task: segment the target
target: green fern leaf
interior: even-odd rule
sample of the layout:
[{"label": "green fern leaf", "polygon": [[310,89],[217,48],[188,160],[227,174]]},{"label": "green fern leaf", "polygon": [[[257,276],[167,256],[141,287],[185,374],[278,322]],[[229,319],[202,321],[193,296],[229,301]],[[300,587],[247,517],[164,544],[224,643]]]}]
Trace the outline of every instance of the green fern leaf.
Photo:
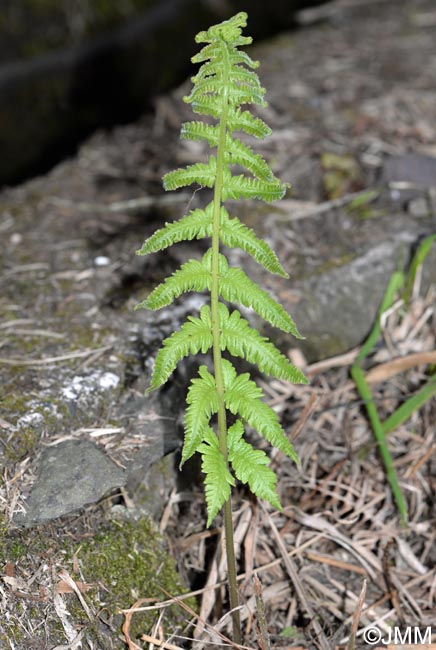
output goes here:
[{"label": "green fern leaf", "polygon": [[251,148],[240,140],[227,135],[227,151],[226,160],[231,164],[237,164],[243,166],[259,179],[268,182],[279,182],[275,178],[270,168],[263,158],[259,155],[254,153]]},{"label": "green fern leaf", "polygon": [[228,430],[229,461],[237,478],[243,483],[249,485],[251,491],[257,496],[267,501],[277,509],[282,511],[282,507],[276,490],[277,478],[275,474],[268,466],[269,460],[266,454],[261,450],[256,450],[242,438],[244,431],[243,423],[238,419]]},{"label": "green fern leaf", "polygon": [[197,83],[193,88],[190,94],[185,99],[186,103],[191,103],[200,98],[206,96],[213,95],[217,96],[221,94],[223,90],[223,85],[219,77],[215,76],[208,76]]},{"label": "green fern leaf", "polygon": [[152,236],[148,238],[137,252],[138,255],[144,255],[162,250],[178,242],[204,238],[205,237],[211,237],[213,203],[210,203],[204,210],[196,209],[175,222],[166,223],[164,227],[154,232]]},{"label": "green fern leaf", "polygon": [[218,400],[216,390],[215,379],[209,372],[205,365],[199,368],[200,378],[192,379],[188,390],[187,399],[188,406],[185,418],[185,433],[184,444],[182,452],[181,466],[196,452],[203,439],[209,423],[210,417],[218,411]]},{"label": "green fern leaf", "polygon": [[253,41],[252,37],[248,37],[238,36],[240,37],[236,38],[232,44],[235,47],[239,47],[243,46],[250,45]]},{"label": "green fern leaf", "polygon": [[195,121],[183,123],[182,125],[180,137],[183,139],[192,140],[206,140],[210,146],[213,147],[217,146],[219,135],[219,127],[210,125],[203,122]]},{"label": "green fern leaf", "polygon": [[[243,111],[239,108],[229,108],[228,125],[230,131],[242,131],[259,139],[262,139],[272,134],[272,132],[270,128],[262,119],[253,117],[249,111]],[[218,117],[219,114],[215,113],[214,117]],[[211,112],[203,114],[213,115]]]},{"label": "green fern leaf", "polygon": [[253,428],[265,437],[270,443],[296,462],[298,462],[298,457],[280,425],[277,414],[265,403],[260,400],[264,393],[250,378],[248,372],[238,376],[230,361],[222,359],[225,390],[224,397],[226,408],[234,415],[238,414]]},{"label": "green fern leaf", "polygon": [[221,344],[222,350],[227,349],[231,355],[243,358],[259,368],[263,373],[298,384],[307,384],[307,379],[301,371],[289,362],[287,358],[265,337],[261,336],[255,329],[251,328],[248,322],[241,317],[240,313],[236,310],[230,314],[226,306],[221,303],[219,307],[220,312]]},{"label": "green fern leaf", "polygon": [[178,362],[189,354],[206,353],[212,346],[213,342],[211,326],[210,311],[209,307],[205,305],[200,309],[200,318],[189,316],[187,321],[182,325],[181,329],[174,333],[164,341],[156,357],[151,382],[148,391],[149,392],[164,384],[176,368]]},{"label": "green fern leaf", "polygon": [[273,181],[269,182],[249,177],[242,175],[232,176],[228,169],[224,175],[225,180],[222,194],[223,200],[244,198],[251,199],[257,198],[269,202],[275,201],[283,198],[286,191],[287,186],[278,181]]},{"label": "green fern leaf", "polygon": [[229,218],[227,210],[223,207],[221,210],[221,219],[220,238],[223,244],[229,247],[239,247],[250,255],[261,265],[270,272],[285,278],[289,277],[281,265],[276,255],[267,243],[257,237],[253,230],[241,223],[237,217]]},{"label": "green fern leaf", "polygon": [[211,428],[206,428],[204,435],[204,442],[197,448],[202,456],[202,471],[205,475],[205,491],[208,515],[207,528],[211,525],[214,519],[224,504],[229,499],[231,492],[231,487],[235,485],[235,480],[229,471],[227,463],[220,450],[217,436]]},{"label": "green fern leaf", "polygon": [[238,302],[246,307],[253,308],[256,313],[272,325],[286,332],[292,333],[297,338],[303,338],[299,333],[294,322],[281,305],[269,296],[267,292],[261,289],[251,280],[248,277],[242,269],[236,268],[229,268],[226,260],[224,256],[220,256],[220,275],[219,292],[223,299],[230,302]]},{"label": "green fern leaf", "polygon": [[230,73],[230,81],[234,84],[243,84],[248,86],[265,95],[265,89],[261,85],[257,74],[247,69],[242,66],[233,64],[231,68]]},{"label": "green fern leaf", "polygon": [[200,292],[206,290],[210,290],[211,280],[210,270],[206,268],[202,261],[194,260],[189,260],[178,270],[152,291],[147,298],[136,306],[135,309],[145,308],[157,310],[170,304],[175,298],[179,297],[182,293],[192,291]]},{"label": "green fern leaf", "polygon": [[[204,63],[198,71],[195,76],[191,77],[192,84],[195,84],[209,76],[222,75],[222,65],[217,61],[209,61]],[[186,101],[186,98],[183,100]]]},{"label": "green fern leaf", "polygon": [[241,29],[247,26],[247,14],[244,12],[240,12],[230,18],[216,25],[211,26],[210,28],[197,34],[195,38],[197,43],[217,43],[219,44],[224,41],[234,46],[240,46],[247,45],[252,43],[252,37],[241,36]]},{"label": "green fern leaf", "polygon": [[[138,253],[142,255],[162,250],[177,242],[212,237],[212,244],[201,260],[190,260],[153,290],[136,308],[161,309],[187,291],[210,291],[211,305],[203,305],[198,317],[190,316],[177,332],[172,333],[164,342],[156,357],[149,391],[157,388],[168,380],[180,360],[190,354],[206,353],[213,346],[215,376],[203,364],[188,388],[182,464],[197,451],[202,455],[209,526],[230,495],[235,479],[230,470],[229,462],[237,478],[248,485],[256,495],[267,500],[277,508],[281,508],[276,488],[277,478],[269,467],[266,453],[255,450],[243,439],[244,421],[290,458],[298,460],[274,410],[263,401],[263,393],[247,373],[238,375],[231,362],[221,357],[220,349],[255,364],[261,371],[295,383],[307,383],[306,379],[268,339],[252,328],[236,309],[231,312],[219,299],[237,302],[254,310],[272,325],[301,338],[294,322],[281,305],[259,287],[239,268],[230,268],[225,257],[219,251],[220,244],[243,249],[266,269],[284,277],[288,277],[272,249],[236,218],[230,218],[223,201],[242,198],[272,201],[282,198],[287,186],[277,179],[265,160],[233,133],[240,131],[261,139],[272,133],[266,123],[241,107],[247,104],[265,105],[264,90],[254,70],[259,64],[237,48],[251,43],[252,38],[241,35],[247,21],[247,13],[241,12],[234,17],[197,34],[196,41],[205,45],[191,60],[202,65],[194,77],[192,90],[184,99],[196,113],[218,119],[217,125],[194,121],[183,123],[181,137],[187,140],[204,141],[217,152],[204,161],[165,174],[164,189],[173,190],[193,183],[214,189],[214,199],[206,208],[195,210],[160,229],[148,238]],[[222,412],[224,408],[239,419],[228,430]],[[219,436],[210,428],[210,419],[218,413]],[[242,168],[245,174],[231,174],[234,166]],[[218,312],[218,321],[212,318]]]},{"label": "green fern leaf", "polygon": [[[204,47],[196,54],[191,58],[191,63],[202,63],[209,60],[209,59],[213,60],[219,58],[220,50],[216,43],[210,43]],[[196,36],[196,42],[205,42],[198,40]]]},{"label": "green fern leaf", "polygon": [[243,104],[255,104],[264,107],[268,104],[264,101],[264,95],[265,89],[261,88],[263,92],[257,92],[245,86],[231,88],[233,87],[228,87],[228,100],[231,107],[239,106]]},{"label": "green fern leaf", "polygon": [[[269,182],[279,182],[275,178],[270,168],[263,158],[259,154],[255,154],[250,147],[238,139],[232,137],[228,134],[226,139],[227,149],[226,160],[231,164],[237,164],[243,166],[259,179]],[[194,121],[183,123],[181,131],[181,138],[191,140],[206,140],[211,147],[216,147],[218,143],[218,127],[214,127],[202,122]]]},{"label": "green fern leaf", "polygon": [[[193,111],[198,114],[204,115],[211,116],[215,118],[219,118],[221,112],[221,108],[215,97],[211,96],[204,96],[198,99],[197,99],[191,103],[191,107]],[[186,98],[183,99],[186,101]]]},{"label": "green fern leaf", "polygon": [[177,169],[166,174],[163,178],[163,185],[165,190],[173,190],[196,183],[201,186],[210,187],[214,186],[216,174],[216,160],[214,156],[210,156],[208,163],[197,163],[184,168]]},{"label": "green fern leaf", "polygon": [[246,52],[242,51],[236,51],[234,50],[229,53],[229,60],[232,65],[232,67],[236,65],[241,63],[247,65],[249,68],[256,69],[259,67],[259,62],[252,59]]}]

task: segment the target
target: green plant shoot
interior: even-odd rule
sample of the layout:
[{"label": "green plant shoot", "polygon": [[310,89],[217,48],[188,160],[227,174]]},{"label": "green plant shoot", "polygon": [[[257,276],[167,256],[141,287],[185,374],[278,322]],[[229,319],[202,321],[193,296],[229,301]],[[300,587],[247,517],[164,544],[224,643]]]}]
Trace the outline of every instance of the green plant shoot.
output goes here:
[{"label": "green plant shoot", "polygon": [[[240,35],[248,17],[243,11],[230,19],[199,33],[195,41],[206,45],[191,60],[202,65],[192,80],[193,90],[185,99],[195,113],[212,117],[216,122],[191,121],[182,125],[181,138],[206,141],[213,150],[206,163],[196,163],[166,174],[163,179],[165,191],[195,184],[213,189],[213,200],[203,209],[197,209],[158,230],[144,244],[137,254],[144,255],[162,250],[178,242],[203,238],[211,238],[211,246],[201,259],[191,259],[150,293],[137,307],[156,310],[168,305],[185,292],[210,292],[210,302],[203,305],[198,316],[190,316],[181,328],[164,341],[157,355],[149,389],[157,389],[168,380],[180,360],[188,355],[213,351],[213,371],[202,365],[188,390],[182,465],[196,452],[201,453],[209,527],[223,506],[231,601],[232,608],[237,607],[236,578],[233,545],[230,494],[237,479],[248,486],[255,495],[281,508],[276,486],[277,476],[268,466],[268,458],[263,451],[254,449],[244,438],[245,426],[250,426],[291,459],[297,462],[297,456],[280,423],[277,415],[262,399],[263,393],[247,373],[239,374],[228,356],[244,358],[265,373],[295,383],[307,383],[305,376],[266,338],[250,326],[237,309],[229,308],[226,303],[237,303],[250,308],[275,327],[301,338],[294,322],[281,305],[253,282],[241,268],[230,267],[220,248],[221,244],[242,249],[267,270],[285,278],[289,277],[271,248],[235,216],[230,216],[224,203],[231,199],[259,199],[269,202],[283,198],[287,186],[276,178],[266,161],[233,133],[240,131],[257,138],[266,138],[271,132],[265,122],[241,106],[253,104],[265,106],[264,93],[255,70],[259,66],[239,47],[251,44],[252,38]],[[232,426],[227,426],[227,413],[234,415]],[[246,173],[234,173],[234,165],[244,169]],[[217,420],[216,431],[210,422]]]}]

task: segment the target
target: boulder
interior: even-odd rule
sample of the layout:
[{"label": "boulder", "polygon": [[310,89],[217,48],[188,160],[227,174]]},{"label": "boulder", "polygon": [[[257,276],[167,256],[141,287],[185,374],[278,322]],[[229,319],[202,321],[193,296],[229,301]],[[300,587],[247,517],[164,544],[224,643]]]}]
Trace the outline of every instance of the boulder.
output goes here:
[{"label": "boulder", "polygon": [[84,1],[73,10],[68,2],[28,2],[25,9],[12,0],[5,0],[1,7],[4,20],[0,22],[0,148],[0,184],[10,184],[50,168],[60,158],[72,153],[80,141],[95,128],[130,121],[141,114],[155,96],[179,82],[189,73],[189,59],[195,50],[194,36],[198,31],[244,8],[250,13],[250,34],[260,37],[289,27],[297,10],[324,0],[282,0],[266,6],[262,1],[234,0],[225,3],[203,2],[196,0],[141,0],[121,6],[117,3]]}]

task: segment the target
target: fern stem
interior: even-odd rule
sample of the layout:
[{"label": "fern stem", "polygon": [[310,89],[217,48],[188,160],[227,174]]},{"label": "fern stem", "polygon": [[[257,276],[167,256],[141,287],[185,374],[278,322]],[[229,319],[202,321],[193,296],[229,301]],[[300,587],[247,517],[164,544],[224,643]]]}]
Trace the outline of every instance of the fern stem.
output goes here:
[{"label": "fern stem", "polygon": [[[212,247],[211,272],[212,277],[211,286],[211,317],[213,344],[213,355],[215,380],[218,402],[218,434],[220,450],[227,463],[227,428],[226,413],[224,401],[224,387],[221,350],[221,337],[219,315],[219,248],[220,220],[225,158],[228,106],[229,63],[226,44],[223,40],[222,46],[223,56],[223,83],[222,110],[220,118],[219,135],[217,150],[217,162],[213,206]],[[232,516],[231,497],[224,504],[224,519],[226,552],[230,603],[232,611],[232,619],[234,642],[241,644],[241,627],[238,607],[237,576],[234,546]]]}]

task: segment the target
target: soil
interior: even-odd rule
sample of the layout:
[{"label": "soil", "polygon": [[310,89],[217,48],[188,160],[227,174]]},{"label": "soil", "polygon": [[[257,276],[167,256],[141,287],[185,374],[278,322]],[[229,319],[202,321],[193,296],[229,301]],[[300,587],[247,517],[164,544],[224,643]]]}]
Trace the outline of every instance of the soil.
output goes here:
[{"label": "soil", "polygon": [[[0,615],[0,646],[14,650],[34,648],[138,649],[171,638],[172,647],[191,647],[182,637],[196,638],[194,647],[218,647],[220,633],[229,635],[223,567],[220,542],[221,518],[207,531],[202,489],[195,462],[178,479],[175,455],[167,457],[145,488],[140,467],[133,462],[149,442],[158,438],[162,454],[178,447],[185,389],[193,366],[181,366],[169,388],[151,407],[144,394],[157,346],[198,305],[196,297],[160,314],[133,310],[151,288],[192,253],[184,243],[156,259],[134,256],[143,239],[167,219],[184,214],[186,206],[207,200],[207,191],[163,196],[161,177],[171,169],[202,158],[205,148],[179,139],[180,122],[193,117],[181,100],[190,83],[156,100],[154,110],[135,124],[94,135],[75,156],[46,175],[0,193],[1,236],[6,245],[1,259],[0,354],[3,393],[0,405],[0,460],[4,480],[0,493]],[[260,575],[271,648],[332,648],[346,644],[354,627],[359,629],[357,647],[366,647],[365,629],[375,627],[383,638],[394,628],[426,630],[435,620],[435,392],[389,434],[388,443],[408,508],[408,525],[403,527],[361,399],[348,375],[354,354],[310,364],[297,348],[286,350],[312,380],[309,388],[264,380],[262,386],[269,403],[277,409],[302,461],[299,467],[272,452],[272,465],[278,474],[283,513],[272,512],[241,488],[234,493],[234,513],[245,643],[248,648],[266,647],[253,573]],[[436,48],[434,34],[436,15],[433,0],[339,0],[301,15],[304,26],[253,48],[270,105],[261,112],[275,134],[258,146],[282,180],[293,184],[293,193],[279,207],[247,214],[256,223],[263,214],[290,265],[298,258],[302,242],[316,272],[348,264],[339,252],[334,215],[346,209],[357,191],[377,188],[377,197],[359,205],[359,237],[381,227],[377,219],[414,218],[409,203],[431,191],[431,183],[406,200],[396,186],[380,192],[385,158],[413,152],[436,158]],[[37,479],[43,449],[70,440],[91,442],[122,468],[132,467],[132,481],[79,511],[26,530],[15,524]],[[419,273],[409,303],[395,303],[370,362],[383,368],[383,381],[373,387],[373,396],[382,422],[401,404],[434,381],[434,359],[389,376],[388,362],[398,356],[435,352],[435,292],[431,282],[419,285]],[[174,616],[161,602],[190,588],[199,599]],[[118,613],[144,598],[154,610],[152,620]],[[136,580],[138,555],[146,556],[151,547],[156,560],[151,575]],[[416,233],[426,235],[436,225],[429,201]],[[291,283],[284,290],[288,304],[299,304]],[[107,573],[95,559],[96,549],[107,558]],[[101,384],[103,373],[118,377],[118,383]],[[73,387],[90,386],[72,399]],[[148,524],[151,509],[156,523]],[[195,625],[183,629],[193,616]]]}]

